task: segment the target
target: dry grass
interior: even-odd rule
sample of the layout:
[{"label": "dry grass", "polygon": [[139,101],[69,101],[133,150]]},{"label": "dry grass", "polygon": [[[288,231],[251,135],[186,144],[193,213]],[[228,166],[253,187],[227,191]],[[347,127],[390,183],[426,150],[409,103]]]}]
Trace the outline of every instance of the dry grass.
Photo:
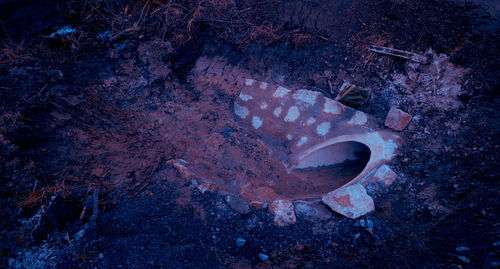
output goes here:
[{"label": "dry grass", "polygon": [[30,192],[28,196],[19,203],[18,202],[18,207],[23,208],[31,208],[39,206],[48,201],[50,197],[56,194],[64,197],[68,196],[71,192],[71,188],[67,185],[63,182],[50,186],[44,187],[38,190],[34,190]]},{"label": "dry grass", "polygon": [[102,4],[98,6],[94,6],[88,2],[85,9],[80,15],[85,21],[100,24],[106,29],[111,29],[114,35],[119,35],[131,29],[135,29],[135,36],[145,35],[152,37],[158,37],[172,41],[178,46],[209,33],[220,41],[224,41],[237,46],[245,46],[251,42],[266,44],[270,44],[274,42],[287,40],[296,45],[302,45],[316,38],[323,40],[329,40],[324,37],[299,29],[287,30],[281,25],[274,25],[270,22],[256,22],[255,14],[250,7],[240,8],[231,0],[208,0],[186,1],[162,0],[144,0],[133,6],[129,4],[122,6]]},{"label": "dry grass", "polygon": [[10,65],[22,63],[26,61],[32,60],[34,59],[33,55],[29,53],[25,47],[23,42],[17,43],[7,42],[1,45],[0,54],[0,65],[4,65],[8,66]]}]

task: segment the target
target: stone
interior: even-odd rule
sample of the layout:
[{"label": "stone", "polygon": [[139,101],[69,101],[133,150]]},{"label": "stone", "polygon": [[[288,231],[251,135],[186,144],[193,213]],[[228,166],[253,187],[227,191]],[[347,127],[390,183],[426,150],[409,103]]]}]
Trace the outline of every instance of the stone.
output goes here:
[{"label": "stone", "polygon": [[388,113],[385,121],[385,125],[390,128],[397,131],[401,131],[404,130],[409,123],[411,121],[412,117],[411,115],[401,110],[394,107],[392,107]]},{"label": "stone", "polygon": [[226,203],[234,210],[239,213],[243,214],[247,214],[249,211],[249,207],[247,203],[242,199],[240,197],[231,195],[227,195],[225,198]]},{"label": "stone", "polygon": [[290,201],[286,200],[274,200],[269,206],[269,210],[274,213],[274,222],[279,226],[285,226],[290,224],[294,224],[296,221],[296,217],[294,211],[294,206]]},{"label": "stone", "polygon": [[462,262],[466,263],[470,263],[470,259],[468,257],[462,256],[458,256],[456,257],[462,261]]},{"label": "stone", "polygon": [[197,189],[202,193],[208,192],[206,191],[213,192],[215,189],[215,185],[208,183],[204,182],[204,183],[197,185]]},{"label": "stone", "polygon": [[190,170],[190,169],[186,167],[186,165],[190,164],[186,161],[182,159],[177,159],[179,160],[171,160],[167,161],[168,166],[169,165],[173,165],[174,167],[181,176],[183,178],[186,180],[191,180],[196,177]]},{"label": "stone", "polygon": [[374,210],[374,204],[373,200],[367,193],[365,189],[362,185],[358,184],[354,184],[346,187],[338,189],[327,194],[322,197],[322,202],[329,206],[332,210],[340,214],[350,218],[355,219],[368,213]]},{"label": "stone", "polygon": [[47,75],[52,79],[56,81],[59,81],[64,79],[64,75],[62,71],[55,69],[47,71]]},{"label": "stone", "polygon": [[322,204],[317,202],[298,201],[294,202],[295,212],[297,218],[310,221],[325,220],[329,219],[332,215],[331,211]]},{"label": "stone", "polygon": [[384,187],[389,187],[396,179],[397,178],[397,174],[389,168],[389,166],[384,164],[380,167],[377,170],[374,175],[375,180],[383,183]]},{"label": "stone", "polygon": [[237,247],[242,247],[244,244],[245,246],[246,240],[242,238],[238,238],[237,237],[236,242]]},{"label": "stone", "polygon": [[268,255],[260,253],[259,255],[258,255],[261,260],[264,261],[268,260],[269,256],[268,258]]}]

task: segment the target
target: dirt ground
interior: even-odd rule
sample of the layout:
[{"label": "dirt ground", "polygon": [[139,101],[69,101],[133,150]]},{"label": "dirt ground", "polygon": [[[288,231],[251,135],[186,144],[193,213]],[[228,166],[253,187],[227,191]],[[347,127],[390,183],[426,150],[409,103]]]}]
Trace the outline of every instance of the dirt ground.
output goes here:
[{"label": "dirt ground", "polygon": [[[303,268],[500,268],[500,238],[498,216],[500,205],[498,178],[500,111],[498,48],[500,41],[497,2],[384,0],[380,1],[345,0],[339,1],[154,0],[140,1],[65,1],[1,0],[0,13],[0,267],[27,268]],[[271,82],[297,89],[317,90],[334,99],[344,80],[371,89],[370,101],[358,109],[374,116],[380,128],[390,107],[396,106],[414,116],[409,126],[400,133],[405,142],[397,158],[390,165],[399,177],[387,191],[368,190],[375,200],[375,211],[355,221],[329,211],[320,216],[297,215],[297,224],[282,227],[276,226],[266,206],[252,205],[243,213],[227,202],[226,195],[238,193],[242,178],[255,182],[286,179],[286,171],[277,168],[266,147],[253,135],[234,121],[233,107],[244,77]],[[218,179],[224,188],[206,190],[184,177],[171,161],[181,159],[197,164],[209,177]],[[371,45],[391,47],[427,55],[433,59],[431,65],[419,65],[406,60],[370,52]],[[236,246],[237,237],[245,239],[244,246]]]}]

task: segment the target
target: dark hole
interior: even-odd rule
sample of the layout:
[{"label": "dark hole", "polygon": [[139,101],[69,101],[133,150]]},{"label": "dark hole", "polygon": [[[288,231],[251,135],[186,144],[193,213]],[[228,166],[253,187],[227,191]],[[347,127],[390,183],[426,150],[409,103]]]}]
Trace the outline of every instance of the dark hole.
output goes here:
[{"label": "dark hole", "polygon": [[307,180],[313,189],[317,189],[318,192],[328,192],[340,187],[355,178],[358,174],[362,172],[370,158],[371,151],[366,145],[356,142],[350,141],[331,145],[314,152],[302,160],[296,167],[293,172],[299,177]]}]

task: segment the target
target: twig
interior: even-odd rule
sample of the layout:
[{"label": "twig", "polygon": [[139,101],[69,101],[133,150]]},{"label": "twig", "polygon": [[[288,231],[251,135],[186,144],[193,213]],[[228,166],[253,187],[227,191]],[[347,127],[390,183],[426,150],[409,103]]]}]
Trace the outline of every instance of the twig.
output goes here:
[{"label": "twig", "polygon": [[370,49],[370,51],[383,54],[390,55],[396,57],[402,58],[416,62],[424,64],[428,63],[429,60],[426,56],[406,51],[390,48],[386,47],[372,46]]},{"label": "twig", "polygon": [[134,193],[133,194],[128,196],[129,199],[131,199],[135,197],[140,192],[146,188],[151,182],[151,181],[144,182],[149,178],[150,180],[152,177],[152,176],[157,169],[159,165],[161,162],[161,160],[159,160],[155,165],[152,170],[148,177],[145,177],[142,182],[142,186]]},{"label": "twig", "polygon": [[98,197],[99,195],[98,188],[95,188],[93,195],[93,213],[90,219],[90,221],[94,224],[96,223],[98,215],[98,208],[99,202]]},{"label": "twig", "polygon": [[134,32],[138,31],[140,28],[139,26],[135,26],[135,25],[131,27],[126,29],[115,35],[110,38],[110,41],[113,42],[125,36],[129,35]]},{"label": "twig", "polygon": [[144,6],[143,7],[141,11],[139,19],[134,25],[136,27],[137,27],[142,19],[143,14],[146,7],[147,6],[149,5],[150,0],[148,0]]}]

